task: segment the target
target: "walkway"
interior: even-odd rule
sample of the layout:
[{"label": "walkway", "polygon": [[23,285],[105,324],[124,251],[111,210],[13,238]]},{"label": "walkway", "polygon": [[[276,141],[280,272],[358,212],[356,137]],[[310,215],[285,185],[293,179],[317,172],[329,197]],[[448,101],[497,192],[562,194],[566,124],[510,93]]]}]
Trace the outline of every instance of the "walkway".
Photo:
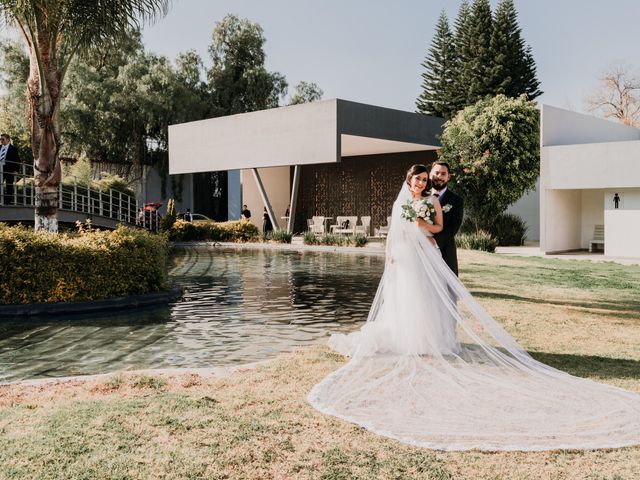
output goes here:
[{"label": "walkway", "polygon": [[625,265],[640,265],[640,258],[627,258],[606,256],[602,253],[590,253],[586,250],[579,250],[566,252],[559,254],[544,255],[540,250],[538,242],[526,242],[525,246],[497,247],[496,251],[497,254],[508,256],[521,256],[528,257],[535,256],[547,258],[551,258],[565,260],[583,260],[599,262],[613,262]]},{"label": "walkway", "polygon": [[[135,197],[122,192],[110,189],[105,191],[87,186],[79,185],[75,183],[67,184],[60,183],[58,190],[58,201],[59,205],[58,218],[59,223],[73,224],[77,221],[84,222],[88,219],[92,220],[93,225],[97,227],[113,229],[120,223],[152,223],[151,215],[140,215],[140,207]],[[31,166],[23,163],[15,164],[10,161],[0,166],[0,221],[11,222],[32,223],[34,219],[35,191],[33,184],[33,170]],[[153,219],[157,225],[157,214]],[[9,173],[12,169],[16,173]]]},{"label": "walkway", "polygon": [[[314,245],[304,245],[302,236],[294,236],[291,244],[271,243],[248,243],[218,242],[175,242],[174,247],[181,248],[212,249],[218,247],[232,247],[240,249],[267,249],[301,251],[331,251],[339,253],[355,253],[369,255],[384,255],[385,242],[378,238],[373,238],[363,247],[328,246]],[[538,243],[527,242],[525,246],[497,247],[495,254],[507,256],[539,257],[566,260],[574,260],[604,262],[613,262],[625,265],[640,265],[640,258],[630,258],[608,257],[601,253],[590,253],[583,250],[552,255],[546,255],[540,252]]]}]

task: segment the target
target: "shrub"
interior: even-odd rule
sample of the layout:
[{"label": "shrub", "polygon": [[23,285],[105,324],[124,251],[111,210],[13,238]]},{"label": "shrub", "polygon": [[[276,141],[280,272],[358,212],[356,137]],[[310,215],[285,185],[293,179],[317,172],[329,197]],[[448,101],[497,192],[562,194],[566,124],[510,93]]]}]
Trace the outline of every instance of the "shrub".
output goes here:
[{"label": "shrub", "polygon": [[540,169],[539,114],[537,106],[523,95],[518,98],[511,98],[504,95],[487,97],[463,109],[445,124],[441,141],[442,147],[439,153],[440,160],[447,162],[451,168],[453,189],[464,198],[466,211],[475,219],[495,217],[495,212],[503,212],[526,192],[534,188]]},{"label": "shrub", "polygon": [[248,221],[208,222],[187,222],[181,219],[177,219],[169,231],[169,239],[173,241],[229,241],[242,242],[257,239],[260,235],[257,227]]},{"label": "shrub", "polygon": [[516,215],[508,213],[502,213],[494,217],[491,222],[483,222],[475,221],[469,217],[466,217],[460,229],[461,233],[473,233],[480,230],[488,231],[497,241],[499,246],[518,246],[523,245],[528,228],[525,221],[520,217]]},{"label": "shrub", "polygon": [[489,229],[489,231],[497,240],[499,246],[518,246],[523,245],[528,228],[526,222],[520,217],[516,215],[508,213],[503,213],[497,216],[496,216]]},{"label": "shrub", "polygon": [[336,245],[340,246],[348,243],[348,239],[345,236],[336,234],[328,233],[319,238],[319,244],[324,245],[332,246]]},{"label": "shrub", "polygon": [[22,226],[11,227],[0,223],[0,304],[17,304],[95,300],[158,291],[167,287],[167,264],[169,245],[165,237],[151,234],[145,231],[128,227],[120,227],[114,231],[94,231],[84,228],[82,233],[55,234],[34,231]]},{"label": "shrub", "polygon": [[293,236],[293,234],[287,231],[288,230],[279,229],[267,233],[263,235],[263,241],[271,241],[279,243],[291,243]]},{"label": "shrub", "polygon": [[355,246],[356,247],[363,247],[368,243],[368,239],[366,235],[359,233],[360,234],[356,234],[349,238],[351,244]]},{"label": "shrub", "polygon": [[460,234],[455,237],[457,247],[463,249],[487,251],[493,253],[498,243],[496,239],[489,233],[483,230],[478,230],[480,231],[469,233],[464,233]]},{"label": "shrub", "polygon": [[317,245],[320,243],[318,238],[313,232],[309,231],[305,231],[303,235],[303,243],[306,245]]},{"label": "shrub", "polygon": [[326,234],[320,237],[316,236],[313,232],[308,231],[304,233],[303,242],[306,245],[317,245],[340,246],[352,245],[358,247],[364,247],[368,242],[367,236],[363,234],[357,234],[350,236],[335,234]]}]

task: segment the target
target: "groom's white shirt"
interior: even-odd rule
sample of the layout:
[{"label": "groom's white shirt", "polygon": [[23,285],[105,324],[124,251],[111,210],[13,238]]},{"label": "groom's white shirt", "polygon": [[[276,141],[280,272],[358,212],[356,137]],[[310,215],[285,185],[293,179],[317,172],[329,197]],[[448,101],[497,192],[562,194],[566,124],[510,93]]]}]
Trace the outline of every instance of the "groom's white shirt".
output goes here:
[{"label": "groom's white shirt", "polygon": [[446,185],[442,190],[439,191],[434,188],[432,188],[432,194],[437,194],[439,198],[440,197],[443,196],[447,189]]}]

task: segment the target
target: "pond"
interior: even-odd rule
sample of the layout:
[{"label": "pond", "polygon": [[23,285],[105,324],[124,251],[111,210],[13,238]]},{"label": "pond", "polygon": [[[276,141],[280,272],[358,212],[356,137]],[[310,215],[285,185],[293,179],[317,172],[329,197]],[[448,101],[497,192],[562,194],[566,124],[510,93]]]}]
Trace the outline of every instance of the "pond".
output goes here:
[{"label": "pond", "polygon": [[0,322],[0,382],[37,378],[92,374],[135,369],[185,367],[199,368],[246,363],[266,359],[297,346],[325,341],[331,332],[352,330],[365,321],[383,269],[383,259],[379,256],[292,251],[218,249],[214,251],[183,250],[175,256],[171,273],[172,280],[186,289],[182,301],[158,307],[53,318]]}]

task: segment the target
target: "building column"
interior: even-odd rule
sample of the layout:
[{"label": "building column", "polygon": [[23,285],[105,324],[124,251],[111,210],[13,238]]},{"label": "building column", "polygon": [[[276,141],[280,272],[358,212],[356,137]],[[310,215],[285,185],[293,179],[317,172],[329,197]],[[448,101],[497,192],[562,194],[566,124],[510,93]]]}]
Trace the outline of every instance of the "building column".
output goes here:
[{"label": "building column", "polygon": [[257,168],[252,168],[253,175],[260,194],[263,202],[266,208],[272,224],[275,230],[280,228],[276,220],[272,207],[261,179]]},{"label": "building column", "polygon": [[288,233],[293,233],[294,222],[296,207],[300,175],[301,165],[295,165],[294,170],[290,203],[289,214],[287,229]]}]

